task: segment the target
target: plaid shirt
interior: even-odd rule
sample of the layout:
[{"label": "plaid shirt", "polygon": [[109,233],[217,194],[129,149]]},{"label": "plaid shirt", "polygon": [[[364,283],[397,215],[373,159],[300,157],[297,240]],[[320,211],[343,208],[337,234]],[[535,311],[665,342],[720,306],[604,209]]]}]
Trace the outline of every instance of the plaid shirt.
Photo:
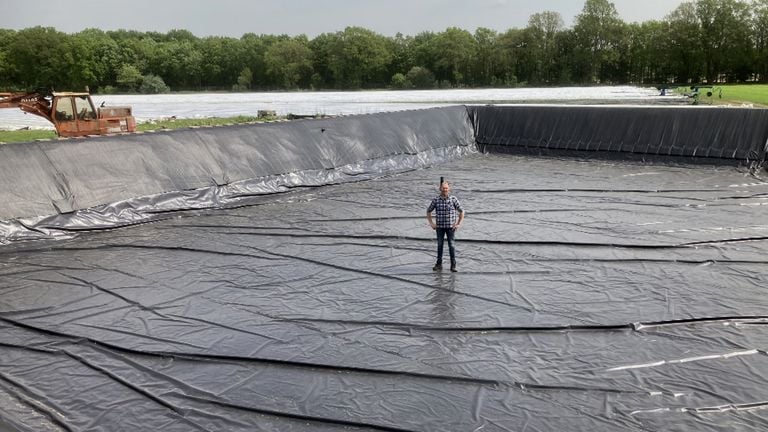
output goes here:
[{"label": "plaid shirt", "polygon": [[435,210],[436,220],[436,226],[439,228],[451,228],[458,220],[458,215],[464,211],[459,201],[456,197],[452,196],[445,198],[441,196],[436,196],[431,202],[427,210],[428,214]]}]

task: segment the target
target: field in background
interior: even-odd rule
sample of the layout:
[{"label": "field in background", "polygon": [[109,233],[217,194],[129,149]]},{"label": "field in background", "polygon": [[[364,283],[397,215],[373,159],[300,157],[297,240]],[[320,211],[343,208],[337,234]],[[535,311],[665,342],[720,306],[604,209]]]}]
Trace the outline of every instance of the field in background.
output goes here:
[{"label": "field in background", "polygon": [[689,97],[693,105],[716,105],[737,106],[750,105],[757,108],[764,108],[768,107],[768,84],[733,84],[735,85],[696,86],[680,86],[673,89],[674,94]]},{"label": "field in background", "polygon": [[764,107],[768,107],[768,84],[750,84],[748,85],[730,85],[722,86],[722,101],[729,103],[750,103]]},{"label": "field in background", "polygon": [[[265,107],[287,112],[318,111],[319,106],[334,114],[350,114],[339,107],[348,107],[369,112],[367,107],[389,108],[393,103],[391,98],[401,101],[410,109],[426,108],[429,104],[425,100],[445,102],[449,98],[454,104],[491,103],[524,103],[533,100],[561,100],[597,98],[648,98],[648,104],[655,100],[647,94],[658,95],[653,88],[621,87],[618,92],[615,87],[598,88],[568,88],[546,89],[524,88],[512,89],[454,90],[445,94],[435,91],[407,92],[358,92],[318,93],[323,100],[336,98],[331,106],[327,107],[317,100],[312,99],[313,93],[280,93],[214,95],[217,101],[224,99],[226,103],[211,106],[228,108],[241,107],[247,112],[254,112]],[[257,121],[255,117],[227,112],[213,111],[202,115],[214,115],[206,118],[182,118],[188,113],[168,111],[177,106],[185,107],[190,104],[176,103],[164,108],[156,104],[145,105],[139,112],[147,111],[151,108],[161,112],[146,114],[158,117],[175,115],[180,118],[155,120],[139,123],[138,130],[144,131],[246,123]],[[718,85],[711,89],[702,88],[698,103],[704,105],[739,105],[749,104],[758,108],[768,108],[768,84]],[[52,139],[57,137],[52,130],[32,129],[28,130],[0,131],[0,143],[26,142],[41,139]],[[118,101],[113,103],[132,105],[136,108],[140,102],[127,97],[125,101]],[[206,106],[200,94],[180,96],[189,97]],[[692,91],[687,87],[678,87],[676,91],[682,95]],[[244,95],[256,102],[243,102]],[[174,97],[162,94],[161,99]],[[466,97],[467,92],[472,93],[473,97]],[[712,90],[712,96],[705,95]]]}]

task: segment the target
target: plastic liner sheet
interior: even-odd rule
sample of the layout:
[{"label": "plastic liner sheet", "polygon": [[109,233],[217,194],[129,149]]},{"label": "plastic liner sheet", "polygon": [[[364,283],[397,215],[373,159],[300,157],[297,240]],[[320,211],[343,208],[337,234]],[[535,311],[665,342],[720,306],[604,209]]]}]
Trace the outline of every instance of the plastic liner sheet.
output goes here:
[{"label": "plastic liner sheet", "polygon": [[25,241],[68,236],[71,232],[116,228],[175,217],[175,213],[202,209],[225,208],[249,205],[269,199],[269,195],[283,192],[300,187],[313,187],[348,182],[357,182],[439,164],[476,152],[475,146],[458,146],[437,148],[414,154],[403,154],[349,164],[331,169],[310,170],[243,180],[220,186],[214,186],[185,191],[177,191],[133,198],[101,206],[48,216],[0,221],[0,245],[16,241]]},{"label": "plastic liner sheet", "polygon": [[270,176],[300,176],[312,171],[334,170],[367,161],[391,159],[390,169],[397,170],[395,157],[420,154],[438,149],[474,145],[473,131],[465,106],[315,120],[194,129],[71,140],[0,145],[0,221],[64,214],[141,197],[224,186],[254,179],[261,181]]},{"label": "plastic liner sheet", "polygon": [[725,159],[745,164],[764,161],[768,142],[768,110],[746,108],[627,106],[473,106],[468,108],[474,119],[477,143],[482,151],[489,152],[549,154],[578,153],[623,158],[651,158],[655,156],[687,158],[687,162],[721,164]]},{"label": "plastic liner sheet", "polygon": [[[441,166],[362,182],[293,189],[283,194],[259,197],[248,207],[184,212],[173,218],[116,230],[75,233],[71,238],[10,244],[0,250],[0,428],[28,431],[103,431],[126,430],[203,431],[523,431],[583,430],[600,431],[764,431],[768,426],[768,305],[766,268],[768,183],[734,167],[660,165],[474,154]],[[423,215],[441,175],[450,180],[468,215],[457,236],[459,273],[433,272],[435,241]]]}]

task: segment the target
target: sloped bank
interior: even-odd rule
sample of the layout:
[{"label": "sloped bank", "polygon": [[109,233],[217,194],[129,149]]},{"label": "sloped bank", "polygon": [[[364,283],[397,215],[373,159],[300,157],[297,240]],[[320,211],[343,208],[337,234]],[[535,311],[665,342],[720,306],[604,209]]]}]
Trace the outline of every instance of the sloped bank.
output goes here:
[{"label": "sloped bank", "polygon": [[473,130],[465,107],[455,107],[328,119],[168,131],[156,133],[16,144],[0,146],[0,219],[0,241],[54,235],[62,230],[92,229],[138,223],[159,217],[160,213],[182,210],[218,207],[249,197],[283,191],[293,187],[312,186],[348,181],[358,181],[375,176],[424,167],[474,151]]},{"label": "sloped bank", "polygon": [[174,211],[222,207],[242,203],[244,199],[300,187],[359,180],[440,163],[479,150],[485,152],[552,154],[576,154],[582,157],[606,155],[619,158],[648,158],[723,164],[759,164],[765,159],[768,136],[768,110],[721,108],[585,106],[530,106],[463,106],[293,122],[179,130],[155,133],[4,145],[0,149],[0,242],[57,235],[72,230],[89,230],[144,222]]}]

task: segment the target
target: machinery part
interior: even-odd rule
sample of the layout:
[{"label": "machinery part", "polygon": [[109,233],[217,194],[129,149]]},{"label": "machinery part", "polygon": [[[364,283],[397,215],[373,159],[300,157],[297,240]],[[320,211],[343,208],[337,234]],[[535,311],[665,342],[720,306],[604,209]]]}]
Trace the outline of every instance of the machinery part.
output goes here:
[{"label": "machinery part", "polygon": [[124,106],[115,106],[95,108],[89,93],[85,92],[52,92],[48,95],[41,92],[30,92],[26,93],[0,93],[0,108],[12,108],[17,107],[23,111],[45,118],[53,124],[58,135],[62,137],[71,137],[134,132],[136,128],[135,119],[132,115],[132,107]]}]

